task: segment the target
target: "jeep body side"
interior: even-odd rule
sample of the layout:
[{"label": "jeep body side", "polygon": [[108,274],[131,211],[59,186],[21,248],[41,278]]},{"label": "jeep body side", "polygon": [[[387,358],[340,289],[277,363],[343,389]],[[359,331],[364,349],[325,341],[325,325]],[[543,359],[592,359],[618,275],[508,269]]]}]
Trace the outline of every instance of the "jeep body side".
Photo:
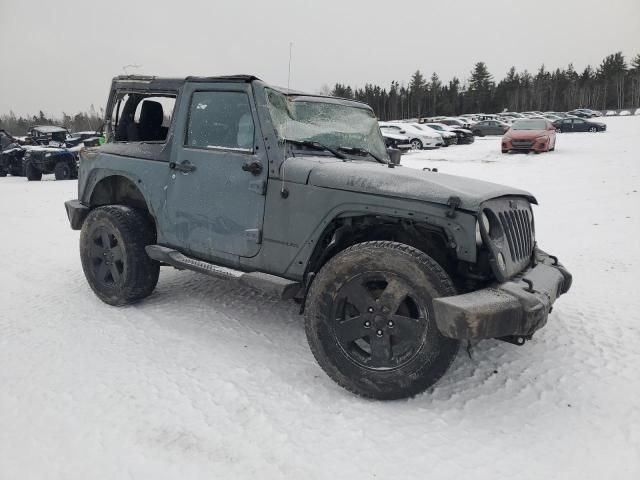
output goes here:
[{"label": "jeep body side", "polygon": [[314,354],[325,371],[342,386],[357,393],[377,398],[396,398],[418,393],[437,381],[451,362],[461,339],[502,338],[520,345],[545,323],[553,301],[570,287],[571,276],[556,260],[535,247],[531,193],[503,186],[434,172],[410,170],[390,162],[374,115],[369,106],[349,100],[315,96],[273,88],[252,76],[167,78],[131,76],[114,78],[106,110],[106,144],[84,150],[79,170],[78,199],[65,203],[72,229],[81,229],[81,256],[86,276],[97,296],[114,306],[139,300],[153,292],[161,264],[233,279],[287,298],[296,297],[306,311],[307,336]]}]

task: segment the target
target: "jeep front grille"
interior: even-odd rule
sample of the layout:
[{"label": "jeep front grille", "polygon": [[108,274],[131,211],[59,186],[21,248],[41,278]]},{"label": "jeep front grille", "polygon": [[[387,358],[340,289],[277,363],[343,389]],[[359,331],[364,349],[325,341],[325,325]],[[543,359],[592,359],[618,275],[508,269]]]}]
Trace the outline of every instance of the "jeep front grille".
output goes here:
[{"label": "jeep front grille", "polygon": [[506,211],[499,212],[499,218],[509,245],[511,260],[515,262],[530,258],[533,247],[533,241],[531,219],[530,214],[528,210],[515,209]]},{"label": "jeep front grille", "polygon": [[516,275],[529,266],[535,245],[535,237],[534,218],[529,201],[525,198],[513,196],[496,198],[483,203],[481,211],[489,220],[491,233],[486,231],[485,227],[481,226],[481,233],[484,245],[489,250],[490,262],[496,279],[502,282]]}]

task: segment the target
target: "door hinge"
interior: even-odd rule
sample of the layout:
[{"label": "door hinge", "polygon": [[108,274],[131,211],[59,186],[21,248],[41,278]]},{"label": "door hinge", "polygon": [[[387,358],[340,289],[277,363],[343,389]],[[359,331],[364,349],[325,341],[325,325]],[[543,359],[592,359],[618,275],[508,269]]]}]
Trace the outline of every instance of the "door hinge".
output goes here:
[{"label": "door hinge", "polygon": [[249,183],[249,190],[260,195],[265,195],[266,193],[266,188],[267,184],[265,180],[258,180]]},{"label": "door hinge", "polygon": [[247,240],[253,242],[257,244],[261,244],[261,230],[259,229],[248,229],[246,230],[245,231],[245,236]]}]

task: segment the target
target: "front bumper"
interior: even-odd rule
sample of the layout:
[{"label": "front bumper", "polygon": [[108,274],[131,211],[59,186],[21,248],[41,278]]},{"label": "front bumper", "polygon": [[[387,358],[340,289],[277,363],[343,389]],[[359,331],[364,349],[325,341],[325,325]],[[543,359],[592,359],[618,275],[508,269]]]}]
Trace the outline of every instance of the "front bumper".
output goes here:
[{"label": "front bumper", "polygon": [[68,219],[69,219],[70,225],[73,230],[80,230],[84,221],[90,210],[87,206],[83,204],[78,200],[73,200],[65,201],[65,207]]},{"label": "front bumper", "polygon": [[548,151],[550,143],[549,139],[544,140],[521,140],[523,141],[503,140],[502,143],[502,152],[519,151],[530,151],[541,152]]},{"label": "front bumper", "polygon": [[445,336],[458,339],[483,339],[516,336],[529,337],[536,331],[545,325],[553,304],[558,297],[568,291],[572,282],[572,276],[555,258],[536,248],[534,253],[535,257],[535,265],[523,271],[508,281],[487,288],[456,296],[438,298],[433,301],[436,323],[441,333]]}]

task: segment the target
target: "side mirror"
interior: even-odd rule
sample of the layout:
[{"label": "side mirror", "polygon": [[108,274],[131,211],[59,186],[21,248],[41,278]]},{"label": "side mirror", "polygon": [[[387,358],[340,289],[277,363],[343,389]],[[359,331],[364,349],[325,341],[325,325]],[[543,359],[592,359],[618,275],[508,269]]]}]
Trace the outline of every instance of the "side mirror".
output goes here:
[{"label": "side mirror", "polygon": [[387,151],[388,154],[390,159],[390,163],[394,165],[400,165],[401,155],[402,154],[401,150],[392,148],[388,148]]},{"label": "side mirror", "polygon": [[400,130],[399,133],[401,134],[405,134],[406,132],[406,130]]}]

